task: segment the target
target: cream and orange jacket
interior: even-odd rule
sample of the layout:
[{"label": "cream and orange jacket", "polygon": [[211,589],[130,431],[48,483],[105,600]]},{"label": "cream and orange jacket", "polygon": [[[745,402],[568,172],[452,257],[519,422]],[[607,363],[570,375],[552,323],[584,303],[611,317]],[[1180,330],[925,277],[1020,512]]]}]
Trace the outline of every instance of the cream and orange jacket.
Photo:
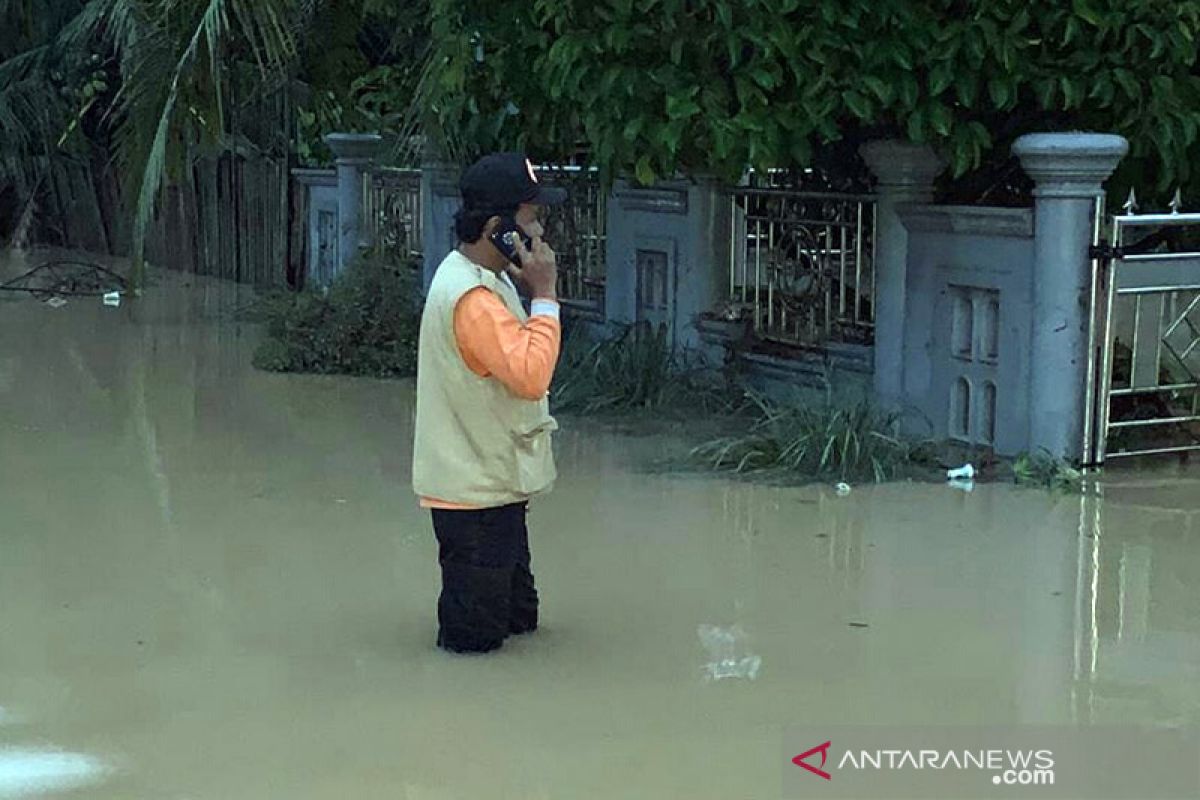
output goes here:
[{"label": "cream and orange jacket", "polygon": [[556,477],[550,437],[558,425],[549,413],[547,394],[560,349],[561,333],[557,303],[535,299],[530,318],[510,282],[453,250],[439,266],[426,297],[420,332],[413,469],[413,487],[423,506],[435,508],[484,508],[524,501],[551,488]]}]

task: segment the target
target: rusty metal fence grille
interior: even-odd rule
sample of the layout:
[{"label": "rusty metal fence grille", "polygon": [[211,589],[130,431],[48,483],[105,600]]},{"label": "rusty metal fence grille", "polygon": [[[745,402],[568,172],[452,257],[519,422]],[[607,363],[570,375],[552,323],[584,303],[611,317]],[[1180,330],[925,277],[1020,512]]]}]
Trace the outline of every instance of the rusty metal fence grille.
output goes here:
[{"label": "rusty metal fence grille", "polygon": [[402,261],[421,260],[423,252],[423,243],[420,169],[380,168],[364,175],[362,210],[364,224],[372,250],[378,255]]},{"label": "rusty metal fence grille", "polygon": [[757,337],[794,344],[819,344],[833,342],[868,344],[873,341],[875,268],[876,204],[873,196],[744,186],[732,188],[729,206],[731,239],[727,302],[722,312],[727,320],[749,320]]},{"label": "rusty metal fence grille", "polygon": [[556,250],[559,278],[559,293],[564,303],[581,309],[602,312],[604,308],[606,241],[606,194],[597,169],[577,166],[544,165],[537,168],[541,180],[550,185],[566,188],[568,197],[564,205],[550,210],[545,217],[546,238]]}]

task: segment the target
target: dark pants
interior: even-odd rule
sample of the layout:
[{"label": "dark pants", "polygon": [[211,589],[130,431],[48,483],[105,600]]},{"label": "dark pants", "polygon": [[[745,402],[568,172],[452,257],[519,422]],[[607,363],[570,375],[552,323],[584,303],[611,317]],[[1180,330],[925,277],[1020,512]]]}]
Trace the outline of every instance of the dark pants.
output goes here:
[{"label": "dark pants", "polygon": [[439,632],[438,646],[454,651],[487,651],[499,647],[507,635],[532,631],[537,627],[538,597],[531,571],[526,522],[527,503],[519,503],[500,507],[477,510],[432,510],[433,525],[439,545],[439,561],[442,573],[442,590],[438,605]]}]

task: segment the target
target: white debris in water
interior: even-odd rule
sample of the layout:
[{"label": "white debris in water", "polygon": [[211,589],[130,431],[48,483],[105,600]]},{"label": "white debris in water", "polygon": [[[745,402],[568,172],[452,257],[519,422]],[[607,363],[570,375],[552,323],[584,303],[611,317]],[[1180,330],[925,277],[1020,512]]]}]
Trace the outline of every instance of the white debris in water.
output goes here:
[{"label": "white debris in water", "polygon": [[974,478],[976,474],[973,466],[968,463],[958,468],[947,471],[947,479],[951,481],[958,480],[970,480]]},{"label": "white debris in water", "polygon": [[103,296],[103,303],[107,306],[119,307],[121,302],[121,293],[115,291],[107,293]]},{"label": "white debris in water", "polygon": [[755,654],[745,652],[745,633],[739,625],[735,625],[731,628],[723,628],[702,623],[698,628],[698,635],[703,645],[714,659],[703,666],[703,673],[706,681],[715,681],[729,678],[756,679],[762,663],[761,657]]},{"label": "white debris in water", "polygon": [[76,789],[95,783],[103,779],[109,770],[102,762],[93,757],[76,753],[26,749],[0,749],[0,798],[21,798]]},{"label": "white debris in water", "polygon": [[46,305],[47,305],[53,308],[60,308],[68,304],[68,301],[60,297],[56,296],[46,300]]},{"label": "white debris in water", "polygon": [[836,483],[835,490],[837,495],[843,497],[851,493],[852,487],[848,484],[844,482]]}]

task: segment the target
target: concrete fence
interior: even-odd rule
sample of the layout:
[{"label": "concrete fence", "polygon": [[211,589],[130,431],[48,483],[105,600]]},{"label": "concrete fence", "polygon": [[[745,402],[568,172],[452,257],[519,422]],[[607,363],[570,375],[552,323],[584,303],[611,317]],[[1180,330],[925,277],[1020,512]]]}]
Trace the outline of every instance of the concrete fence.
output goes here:
[{"label": "concrete fence", "polygon": [[[766,230],[760,218],[766,195],[702,177],[642,187],[620,179],[606,195],[588,195],[572,213],[571,237],[587,241],[572,251],[570,286],[579,287],[578,316],[596,325],[643,323],[666,325],[672,344],[718,356],[731,339],[753,339],[747,360],[775,382],[818,385],[838,380],[870,390],[879,404],[905,410],[915,432],[991,448],[1002,454],[1042,450],[1072,459],[1082,452],[1091,282],[1089,249],[1101,187],[1129,147],[1121,137],[1089,134],[1039,134],[1020,138],[1013,149],[1036,184],[1034,209],[932,206],[933,184],[945,165],[927,146],[875,141],[861,151],[878,182],[872,196],[785,196]],[[369,243],[371,226],[361,224],[363,173],[373,169],[374,138],[329,136],[338,158],[337,174],[296,173],[309,187],[309,275],[324,282]],[[456,166],[429,160],[419,172],[419,201],[405,205],[423,256],[424,285],[455,242],[452,218],[459,205]]]}]

